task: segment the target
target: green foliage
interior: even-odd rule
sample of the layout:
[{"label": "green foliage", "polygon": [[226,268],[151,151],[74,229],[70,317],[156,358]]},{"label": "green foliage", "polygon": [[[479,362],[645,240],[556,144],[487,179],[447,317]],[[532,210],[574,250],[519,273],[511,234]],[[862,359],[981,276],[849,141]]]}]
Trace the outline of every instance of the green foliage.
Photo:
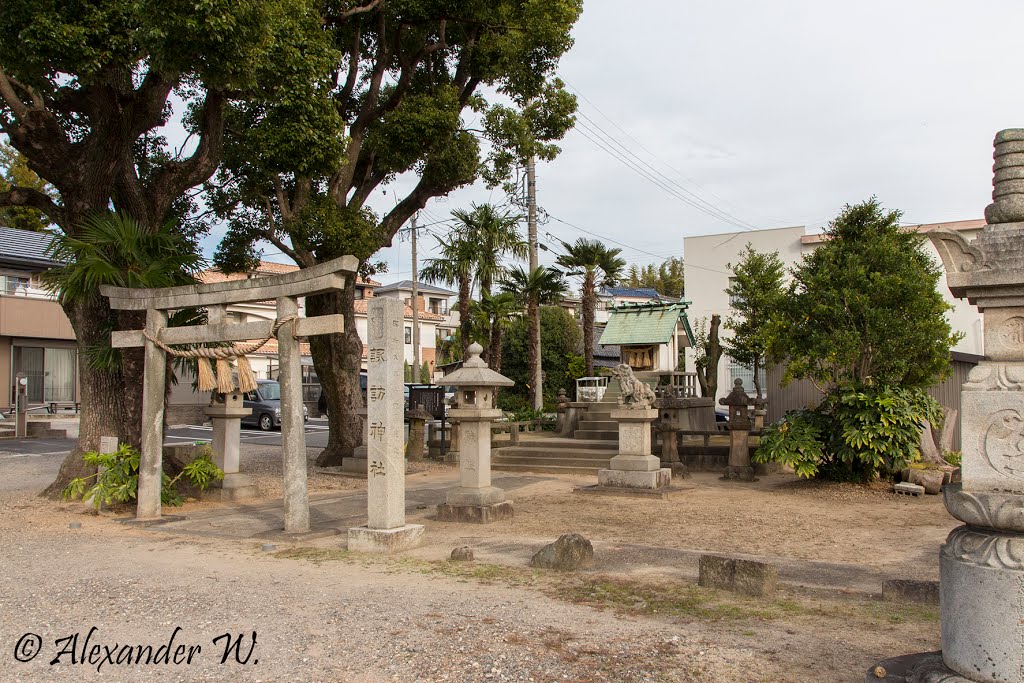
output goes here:
[{"label": "green foliage", "polygon": [[962,453],[958,449],[953,451],[946,451],[943,455],[944,460],[950,465],[957,467],[961,467],[962,457]]},{"label": "green foliage", "polygon": [[[91,500],[97,509],[102,505],[109,506],[116,503],[127,503],[136,499],[140,458],[139,451],[127,444],[122,444],[116,452],[104,454],[89,451],[82,456],[85,463],[98,468],[98,472],[94,475],[72,479],[63,492],[63,498],[71,500]],[[201,490],[205,490],[212,481],[223,479],[223,473],[212,461],[212,451],[207,446],[173,478],[162,472],[161,500],[163,505],[180,506],[184,501],[175,486],[182,478]]]},{"label": "green foliage", "polygon": [[567,367],[567,372],[568,378],[572,381],[574,386],[576,379],[586,376],[586,367],[584,355],[574,354],[570,354],[569,361]]},{"label": "green foliage", "polygon": [[760,372],[765,366],[766,361],[773,361],[768,355],[773,346],[774,327],[770,322],[781,314],[785,296],[783,288],[784,266],[777,252],[767,253],[756,252],[748,242],[738,265],[729,265],[734,275],[726,292],[729,296],[732,314],[726,320],[725,327],[734,333],[725,345],[725,352],[738,363],[752,369],[757,397],[761,398]]},{"label": "green foliage", "polygon": [[403,381],[406,383],[410,383],[413,381],[412,372],[412,368],[408,361],[403,361],[403,367],[404,377]]},{"label": "green foliage", "polygon": [[856,206],[847,205],[825,231],[823,243],[792,270],[793,281],[772,336],[774,355],[788,358],[786,378],[808,378],[825,392],[843,385],[872,382],[876,385],[912,388],[930,386],[947,374],[951,349],[962,335],[953,332],[945,314],[950,308],[936,287],[942,272],[922,248],[922,235],[899,228],[900,212],[883,210],[875,197]]},{"label": "green foliage", "polygon": [[[554,405],[559,389],[572,392],[575,378],[571,366],[580,342],[580,329],[570,314],[559,306],[541,306],[540,311],[542,365],[545,377],[543,392],[545,405]],[[503,409],[513,409],[518,405],[529,406],[530,386],[528,352],[529,320],[525,318],[518,318],[502,338],[502,373],[516,383],[514,387],[503,388],[499,395],[499,403]]]},{"label": "green foliage", "polygon": [[919,458],[920,426],[925,420],[938,425],[942,419],[941,406],[923,390],[882,387],[863,385],[847,387],[831,394],[815,409],[791,413],[781,421],[768,427],[754,458],[756,462],[778,461],[792,466],[798,475],[848,481],[870,481],[880,474],[898,471]]},{"label": "green foliage", "polygon": [[[53,188],[28,167],[27,159],[7,143],[0,142],[0,193],[8,191],[13,186],[39,191],[56,201],[57,195]],[[0,207],[0,226],[38,232],[47,229],[50,225],[49,219],[39,210],[29,207]]]},{"label": "green foliage", "polygon": [[556,269],[539,267],[531,272],[521,266],[517,265],[509,269],[505,277],[499,283],[503,291],[514,295],[520,306],[526,306],[532,298],[540,305],[551,305],[560,302],[567,292],[568,286],[563,276]]},{"label": "green foliage", "polygon": [[427,363],[423,363],[420,367],[420,371],[419,382],[422,384],[431,384],[431,374],[430,367]]},{"label": "green foliage", "polygon": [[819,468],[826,458],[822,442],[822,427],[820,417],[813,411],[804,410],[791,412],[779,421],[765,427],[758,448],[752,457],[753,462],[762,463],[777,462],[791,467],[798,476],[810,478],[818,474]]},{"label": "green foliage", "polygon": [[626,286],[634,288],[651,288],[668,297],[681,298],[684,294],[684,263],[681,257],[671,257],[656,267],[652,263],[639,268],[635,265],[631,265],[623,282]]}]

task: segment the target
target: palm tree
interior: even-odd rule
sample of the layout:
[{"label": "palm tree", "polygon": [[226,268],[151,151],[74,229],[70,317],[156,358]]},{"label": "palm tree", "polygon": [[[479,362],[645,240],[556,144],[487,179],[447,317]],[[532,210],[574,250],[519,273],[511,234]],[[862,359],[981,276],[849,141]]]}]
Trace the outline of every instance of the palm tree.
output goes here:
[{"label": "palm tree", "polygon": [[466,358],[466,352],[471,341],[472,325],[470,307],[476,252],[476,245],[465,236],[461,231],[455,230],[448,237],[437,236],[441,257],[425,260],[425,267],[418,273],[423,280],[433,283],[443,283],[449,286],[458,286],[459,297],[457,302],[460,318],[460,337],[462,344],[462,358]]},{"label": "palm tree", "polygon": [[597,288],[611,286],[619,279],[626,262],[618,256],[622,249],[615,248],[609,249],[599,241],[581,238],[574,244],[562,243],[567,254],[560,256],[556,261],[558,265],[573,270],[582,271],[583,277],[582,293],[583,338],[586,372],[588,376],[593,374],[593,338]]},{"label": "palm tree", "polygon": [[543,401],[542,377],[539,354],[540,344],[540,304],[556,304],[563,298],[567,290],[567,284],[561,272],[554,269],[540,267],[528,273],[521,265],[510,269],[500,284],[503,291],[514,295],[518,304],[526,307],[526,313],[530,321],[529,348],[529,375],[532,379],[534,409],[539,409]]},{"label": "palm tree", "polygon": [[518,303],[516,295],[510,292],[502,292],[494,294],[482,292],[480,301],[475,303],[473,309],[474,325],[481,334],[481,342],[488,345],[486,355],[489,367],[493,370],[500,371],[501,367],[501,352],[502,334],[508,328],[521,312],[522,308]]},{"label": "palm tree", "polygon": [[521,237],[516,227],[523,217],[509,212],[501,212],[492,204],[471,204],[471,211],[456,210],[451,213],[459,223],[458,230],[469,238],[476,246],[475,277],[480,286],[481,293],[490,294],[493,283],[501,279],[506,273],[506,267],[503,260],[506,255],[518,259],[525,259],[528,255],[528,245]]}]

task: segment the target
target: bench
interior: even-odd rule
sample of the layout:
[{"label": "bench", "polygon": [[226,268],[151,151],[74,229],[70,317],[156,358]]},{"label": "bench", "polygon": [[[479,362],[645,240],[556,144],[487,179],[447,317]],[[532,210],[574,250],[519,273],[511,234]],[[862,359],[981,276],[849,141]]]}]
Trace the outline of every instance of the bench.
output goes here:
[{"label": "bench", "polygon": [[76,414],[80,411],[80,402],[72,402],[49,402],[46,409],[49,414],[56,414],[61,409],[73,409]]}]

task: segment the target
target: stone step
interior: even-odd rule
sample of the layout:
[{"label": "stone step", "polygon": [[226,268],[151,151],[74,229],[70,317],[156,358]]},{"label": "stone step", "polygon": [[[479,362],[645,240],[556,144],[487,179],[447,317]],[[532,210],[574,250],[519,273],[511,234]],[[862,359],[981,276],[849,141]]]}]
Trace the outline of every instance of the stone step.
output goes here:
[{"label": "stone step", "polygon": [[540,466],[544,467],[553,466],[605,469],[610,467],[610,458],[564,457],[541,457],[530,455],[532,456],[503,456],[494,460],[492,466],[507,465]]},{"label": "stone step", "polygon": [[551,474],[563,474],[592,475],[596,477],[598,470],[603,468],[589,467],[561,466],[549,465],[537,465],[533,464],[525,465],[510,465],[494,464],[491,469],[498,471],[517,472],[527,472]]},{"label": "stone step", "polygon": [[571,449],[575,450],[582,449],[617,450],[617,442],[613,443],[606,440],[598,440],[552,437],[553,438],[522,439],[517,446],[505,446],[495,451],[495,453],[510,448],[524,448],[539,452],[548,452],[559,449]]},{"label": "stone step", "polygon": [[583,430],[618,431],[618,423],[612,420],[602,420],[592,419],[588,418],[579,422],[578,429]]},{"label": "stone step", "polygon": [[602,450],[589,448],[544,450],[544,449],[519,446],[511,446],[500,449],[493,457],[494,462],[511,458],[529,458],[546,459],[550,458],[565,459],[604,460],[608,460],[616,454],[617,449],[606,449]]},{"label": "stone step", "polygon": [[596,430],[577,430],[573,433],[575,437],[582,440],[600,440],[617,442],[618,438],[618,431]]}]

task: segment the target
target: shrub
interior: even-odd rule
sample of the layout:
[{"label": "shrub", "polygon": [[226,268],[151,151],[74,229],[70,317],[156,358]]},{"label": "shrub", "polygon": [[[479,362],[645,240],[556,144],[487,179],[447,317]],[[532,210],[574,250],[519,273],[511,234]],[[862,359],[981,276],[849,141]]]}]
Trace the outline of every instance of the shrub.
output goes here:
[{"label": "shrub", "polygon": [[955,450],[957,451],[946,451],[943,455],[944,460],[949,464],[955,467],[961,467],[962,455],[961,451]]},{"label": "shrub", "polygon": [[920,389],[904,389],[866,385],[842,388],[828,395],[816,409],[788,414],[782,421],[767,428],[754,458],[755,462],[778,461],[791,466],[799,476],[824,478],[846,481],[870,481],[880,474],[898,471],[919,458],[920,424],[925,420],[937,425],[941,422],[942,412],[938,402]]},{"label": "shrub", "polygon": [[[140,459],[140,451],[123,443],[115,453],[88,452],[83,455],[83,461],[100,469],[96,474],[73,479],[63,491],[64,499],[91,499],[97,509],[102,504],[125,503],[136,500]],[[162,473],[161,501],[163,505],[180,506],[183,500],[175,485],[182,477],[201,490],[205,490],[212,481],[223,479],[223,473],[212,461],[212,450],[206,445],[195,458],[185,466],[179,474],[172,479],[167,473]]]}]

